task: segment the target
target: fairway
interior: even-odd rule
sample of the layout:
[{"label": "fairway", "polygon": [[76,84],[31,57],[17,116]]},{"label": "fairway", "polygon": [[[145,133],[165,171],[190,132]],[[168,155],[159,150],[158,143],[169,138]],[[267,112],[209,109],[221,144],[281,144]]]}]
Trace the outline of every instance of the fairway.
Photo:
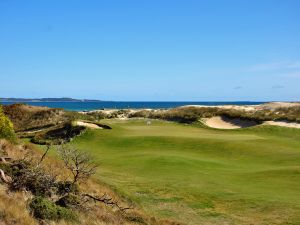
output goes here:
[{"label": "fairway", "polygon": [[194,125],[187,125],[155,120],[148,126],[146,120],[105,120],[101,122],[111,126],[112,130],[89,130],[74,140],[73,144],[90,153],[100,166],[96,175],[99,181],[106,183],[120,194],[131,200],[150,215],[190,224],[300,224],[300,129],[264,126],[235,130],[217,130]]}]

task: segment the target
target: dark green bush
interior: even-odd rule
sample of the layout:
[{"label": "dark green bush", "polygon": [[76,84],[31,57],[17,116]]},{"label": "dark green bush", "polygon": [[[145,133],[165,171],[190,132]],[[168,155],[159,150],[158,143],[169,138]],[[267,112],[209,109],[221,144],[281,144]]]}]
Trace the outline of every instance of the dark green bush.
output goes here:
[{"label": "dark green bush", "polygon": [[7,175],[12,176],[13,170],[10,164],[0,164],[0,169],[2,169],[5,173]]},{"label": "dark green bush", "polygon": [[59,199],[56,203],[57,205],[67,208],[78,208],[80,205],[80,201],[81,203],[79,196],[78,196],[74,194],[70,193],[71,194],[68,194]]},{"label": "dark green bush", "polygon": [[29,204],[30,209],[33,214],[34,217],[38,219],[57,220],[61,219],[70,220],[75,220],[76,218],[75,214],[70,210],[66,208],[57,205],[53,202],[45,198],[38,196],[39,197],[34,197]]},{"label": "dark green bush", "polygon": [[12,164],[0,164],[0,169],[2,169],[5,173],[7,175],[13,178],[16,177],[20,176],[22,174],[22,170],[26,168],[29,168],[29,163],[27,161],[21,160],[16,160],[15,162],[14,160]]},{"label": "dark green bush", "polygon": [[79,188],[78,184],[74,183],[70,181],[60,181],[56,183],[57,190],[57,194],[62,195],[69,194],[67,193],[72,193],[76,194],[79,193]]}]

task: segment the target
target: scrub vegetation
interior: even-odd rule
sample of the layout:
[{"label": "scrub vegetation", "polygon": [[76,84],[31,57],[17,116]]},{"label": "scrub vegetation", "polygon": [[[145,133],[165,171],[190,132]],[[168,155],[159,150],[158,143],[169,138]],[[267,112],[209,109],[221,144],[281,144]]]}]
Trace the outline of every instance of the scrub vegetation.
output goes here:
[{"label": "scrub vegetation", "polygon": [[0,139],[3,138],[5,138],[9,140],[13,140],[15,139],[15,135],[12,122],[8,119],[8,117],[4,114],[1,104],[0,107]]},{"label": "scrub vegetation", "polygon": [[300,106],[289,107],[285,108],[269,109],[264,109],[252,111],[246,111],[234,109],[230,109],[213,107],[194,107],[184,107],[167,110],[144,110],[138,111],[129,115],[131,117],[139,117],[156,119],[160,119],[185,123],[191,123],[197,121],[201,118],[207,118],[217,116],[223,116],[231,118],[236,118],[256,121],[259,122],[271,120],[272,121],[277,121],[284,120],[292,122],[300,122]]}]

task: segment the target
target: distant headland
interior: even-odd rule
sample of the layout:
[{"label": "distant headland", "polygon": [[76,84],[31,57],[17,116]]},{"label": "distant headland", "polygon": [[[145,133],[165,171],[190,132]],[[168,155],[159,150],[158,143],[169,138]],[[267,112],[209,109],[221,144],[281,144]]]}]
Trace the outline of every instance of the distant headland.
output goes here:
[{"label": "distant headland", "polygon": [[0,98],[0,103],[1,101],[4,102],[102,102],[101,100],[87,99],[76,99],[65,97],[61,97],[63,98]]}]

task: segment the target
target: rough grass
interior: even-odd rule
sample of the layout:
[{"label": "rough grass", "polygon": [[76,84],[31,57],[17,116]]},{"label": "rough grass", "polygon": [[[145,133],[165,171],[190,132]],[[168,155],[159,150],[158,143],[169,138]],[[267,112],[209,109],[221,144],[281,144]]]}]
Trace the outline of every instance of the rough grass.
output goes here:
[{"label": "rough grass", "polygon": [[[122,224],[127,225],[131,225],[138,224],[134,221],[139,220],[149,221],[152,219],[144,214],[142,210],[136,208],[123,214],[116,210],[116,209],[103,204],[96,204],[92,203],[86,205],[86,209],[78,209],[74,210],[74,216],[76,213],[76,221],[70,220],[47,221],[47,224],[66,224],[107,225],[118,225]],[[33,218],[33,210],[30,214],[30,203],[34,196],[28,191],[15,192],[8,189],[7,185],[0,181],[0,224],[6,225],[21,224],[39,224],[38,221]],[[45,146],[40,146],[29,143],[16,145],[0,138],[0,153],[8,157],[15,159],[22,159],[25,157],[32,159],[32,163],[36,163],[40,161]],[[92,179],[89,179],[80,184],[80,188],[83,192],[92,194],[96,196],[101,196],[105,193],[123,206],[128,206],[129,202],[122,198],[106,185]],[[43,169],[54,176],[57,176],[58,180],[64,181],[70,179],[70,173],[64,166],[62,161],[58,160],[54,146],[51,150],[43,162]],[[51,212],[45,211],[55,218],[57,212],[51,207]],[[155,223],[151,223],[151,225],[155,225],[162,224],[169,225],[172,223],[162,223],[155,220]],[[31,207],[35,211],[41,207]],[[61,209],[58,214],[61,216]],[[63,216],[56,219],[67,217]],[[50,218],[45,216],[41,218]],[[42,210],[46,210],[42,206]],[[4,166],[5,164],[0,165]]]},{"label": "rough grass", "polygon": [[2,186],[0,184],[0,224],[6,224],[10,225],[14,224],[35,225],[39,224],[30,216],[30,212],[26,210],[26,202],[24,199],[24,194],[19,192],[15,193],[11,193],[10,195],[7,194],[7,190]]},{"label": "rough grass", "polygon": [[11,120],[14,125],[14,128],[16,132],[22,131],[26,131],[45,128],[51,127],[66,121],[68,118],[64,115],[64,111],[62,109],[58,109],[45,107],[40,107],[32,106],[24,104],[14,104],[10,105],[4,105],[3,110],[6,116]]},{"label": "rough grass", "polygon": [[144,209],[151,215],[193,224],[300,224],[300,130],[288,128],[281,128],[266,126],[236,130],[218,130],[169,122],[153,121],[151,125],[146,125],[146,120],[130,120],[124,121],[108,120],[104,122],[112,126],[112,130],[90,130],[81,136],[75,139],[74,144],[83,149],[90,152],[100,164],[100,168],[97,174],[100,180],[105,182],[119,193],[131,200]]},{"label": "rough grass", "polygon": [[185,123],[191,123],[196,121],[202,118],[208,118],[216,116],[223,116],[231,118],[237,118],[256,121],[256,122],[260,122],[270,120],[285,120],[293,122],[300,122],[300,107],[299,105],[288,107],[268,109],[267,105],[264,105],[264,107],[256,110],[249,111],[233,109],[229,109],[218,107],[192,107],[194,106],[186,107],[182,107],[174,108],[166,110],[142,110],[129,114],[129,117],[140,117],[147,118],[160,119]]}]

